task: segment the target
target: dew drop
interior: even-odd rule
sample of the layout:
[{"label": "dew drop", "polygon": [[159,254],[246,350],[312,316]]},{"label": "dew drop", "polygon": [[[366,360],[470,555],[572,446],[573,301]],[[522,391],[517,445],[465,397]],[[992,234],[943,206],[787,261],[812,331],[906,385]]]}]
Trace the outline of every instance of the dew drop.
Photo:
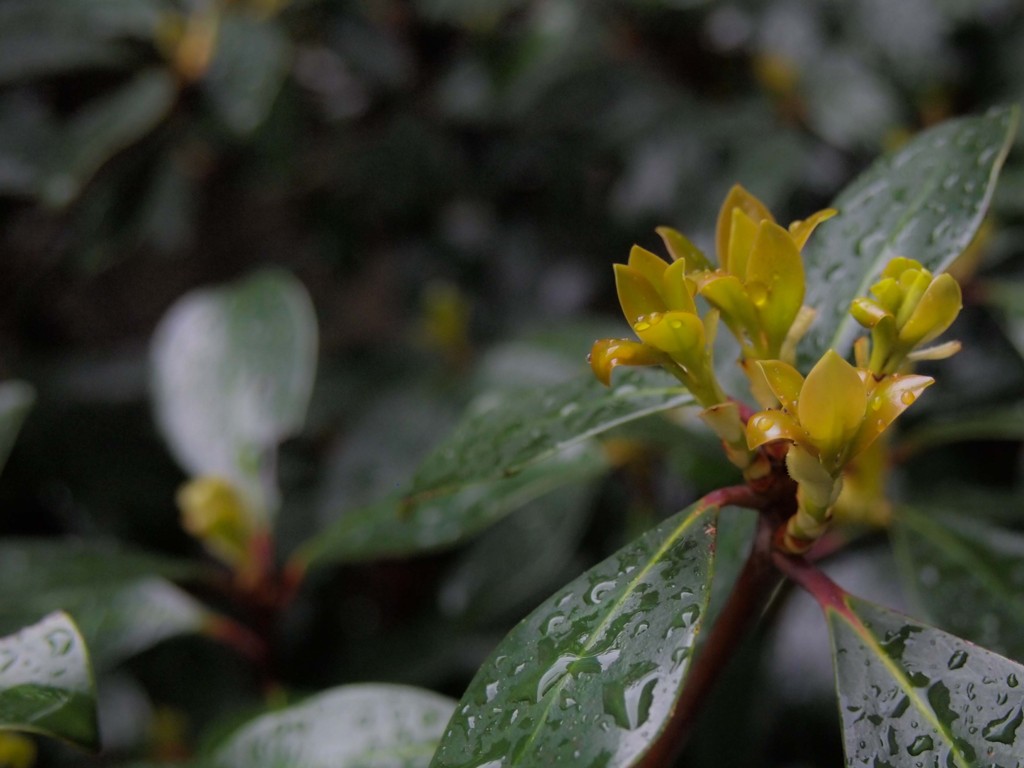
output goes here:
[{"label": "dew drop", "polygon": [[870,401],[870,406],[873,411],[877,411],[881,409],[883,402],[883,398],[880,396],[876,396]]},{"label": "dew drop", "polygon": [[900,400],[903,404],[908,406],[913,404],[916,401],[917,397],[912,391],[906,391],[902,393]]},{"label": "dew drop", "polygon": [[921,735],[914,739],[914,740],[907,748],[908,753],[913,756],[918,756],[929,750],[933,749],[934,745],[931,737],[927,735]]},{"label": "dew drop", "polygon": [[954,670],[962,668],[966,663],[968,659],[968,654],[962,649],[956,651],[948,660],[947,665],[949,670]]}]

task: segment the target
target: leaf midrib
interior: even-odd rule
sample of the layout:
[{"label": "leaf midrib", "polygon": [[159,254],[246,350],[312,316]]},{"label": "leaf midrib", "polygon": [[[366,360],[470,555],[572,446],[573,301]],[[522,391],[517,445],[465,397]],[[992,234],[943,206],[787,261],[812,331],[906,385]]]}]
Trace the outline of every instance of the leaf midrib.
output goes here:
[{"label": "leaf midrib", "polygon": [[958,768],[972,768],[971,763],[957,745],[952,733],[940,720],[929,704],[921,698],[904,672],[888,654],[875,636],[862,622],[847,600],[848,612],[841,612],[833,608],[829,608],[833,615],[845,622],[857,635],[868,650],[872,651],[928,723],[946,742],[956,760]]},{"label": "leaf midrib", "polygon": [[[627,583],[627,587],[615,601],[603,619],[590,634],[590,638],[581,650],[583,655],[596,649],[598,639],[609,625],[638,585],[687,532],[699,518],[710,511],[720,509],[717,505],[699,505],[687,516],[658,549],[636,576]],[[526,741],[518,749],[518,755],[524,755],[536,739],[562,689],[568,684],[569,675],[565,675],[550,688],[547,694],[548,700],[539,716],[535,721],[536,725]],[[703,618],[698,618],[694,626],[695,637]],[[705,602],[711,592],[705,588]],[[521,764],[517,758],[510,765]],[[709,558],[709,563],[713,562],[713,558]]]}]

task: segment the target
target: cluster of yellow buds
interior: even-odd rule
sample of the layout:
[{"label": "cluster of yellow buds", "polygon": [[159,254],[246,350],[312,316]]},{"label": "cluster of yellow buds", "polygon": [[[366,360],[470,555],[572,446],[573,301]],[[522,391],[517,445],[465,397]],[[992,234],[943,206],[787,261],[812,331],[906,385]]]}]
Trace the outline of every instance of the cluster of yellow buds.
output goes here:
[{"label": "cluster of yellow buds", "polygon": [[858,323],[871,330],[870,357],[863,341],[858,351],[859,362],[877,375],[896,373],[906,360],[930,360],[943,359],[957,352],[961,346],[956,341],[924,349],[915,349],[920,345],[929,343],[946,330],[956,318],[962,306],[961,291],[955,279],[949,274],[934,276],[918,262],[909,258],[899,257],[889,262],[880,279],[870,289],[875,298],[861,297],[852,301],[850,313]]},{"label": "cluster of yellow buds", "polygon": [[[623,312],[640,340],[606,339],[596,341],[589,357],[595,375],[606,385],[618,365],[660,365],[680,379],[704,408],[702,416],[722,439],[728,456],[753,481],[768,461],[755,462],[759,448],[770,442],[787,441],[786,470],[797,485],[797,512],[788,521],[779,544],[788,552],[805,552],[825,531],[841,492],[844,468],[867,449],[933,381],[930,377],[898,372],[907,360],[945,358],[960,349],[956,341],[918,351],[947,329],[961,310],[960,288],[950,275],[935,277],[916,260],[893,258],[871,290],[874,298],[858,298],[851,304],[851,315],[872,334],[855,344],[856,368],[830,349],[804,378],[794,367],[796,346],[815,314],[803,305],[805,281],[801,252],[815,227],[837,213],[828,208],[783,229],[763,204],[740,186],[731,189],[720,211],[716,231],[717,268],[683,235],[666,227],[658,230],[672,259],[671,263],[635,245],[626,265],[615,264],[616,287]],[[741,364],[750,381],[752,394],[764,409],[743,423],[740,406],[725,395],[715,377],[711,349],[719,317],[741,344]],[[698,297],[712,307],[702,317],[698,309]]]},{"label": "cluster of yellow buds", "polygon": [[798,485],[798,512],[788,523],[783,547],[796,553],[806,550],[825,530],[842,487],[842,471],[847,464],[871,445],[892,423],[934,381],[929,376],[892,374],[878,379],[868,370],[853,366],[830,349],[804,378],[796,369],[780,361],[758,362],[769,388],[780,403],[780,407],[761,411],[750,418],[747,425],[748,446],[753,450],[771,441],[784,440],[791,442],[786,458],[787,470]]},{"label": "cluster of yellow buds", "polygon": [[[796,341],[801,337],[813,315],[802,306],[805,282],[801,251],[815,227],[836,212],[828,208],[783,229],[760,200],[738,185],[731,189],[719,212],[716,233],[718,268],[713,268],[704,254],[679,232],[666,227],[657,229],[672,259],[671,264],[640,246],[633,247],[626,265],[615,264],[616,287],[623,313],[640,340],[605,339],[595,342],[589,360],[596,376],[607,385],[613,369],[620,365],[660,365],[680,379],[705,409],[703,416],[724,441],[730,459],[743,469],[749,465],[752,456],[745,442],[737,408],[722,391],[715,376],[711,351],[719,317],[740,342],[747,375],[759,381],[749,366],[752,361],[777,358],[793,360]],[[699,295],[712,307],[701,316],[696,301]]]}]

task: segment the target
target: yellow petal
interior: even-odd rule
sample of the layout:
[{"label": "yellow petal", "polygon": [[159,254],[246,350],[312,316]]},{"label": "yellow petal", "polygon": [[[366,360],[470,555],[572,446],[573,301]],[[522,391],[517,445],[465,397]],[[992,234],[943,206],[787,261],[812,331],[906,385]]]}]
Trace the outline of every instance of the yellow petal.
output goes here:
[{"label": "yellow petal", "polygon": [[827,208],[813,214],[808,218],[801,221],[795,221],[789,225],[789,233],[798,249],[802,250],[810,236],[819,224],[833,217],[838,213],[835,209]]},{"label": "yellow petal", "polygon": [[688,263],[681,259],[668,266],[664,273],[661,286],[661,295],[669,311],[684,311],[696,314],[696,310],[691,291],[691,284],[685,276]]},{"label": "yellow petal", "polygon": [[892,277],[886,277],[872,285],[870,291],[877,299],[880,306],[890,313],[895,314],[898,310],[903,298],[903,291],[900,286],[898,281]]},{"label": "yellow petal", "polygon": [[932,274],[926,270],[909,270],[900,276],[900,284],[903,291],[903,297],[899,309],[896,313],[896,323],[898,328],[902,328],[907,322],[932,283]]},{"label": "yellow petal", "polygon": [[860,297],[855,299],[851,302],[850,311],[851,316],[862,326],[869,329],[874,327],[882,320],[887,317],[892,317],[892,314],[875,301],[865,297]]},{"label": "yellow petal", "polygon": [[883,278],[898,278],[905,272],[912,270],[920,271],[924,269],[922,264],[916,260],[905,257],[899,256],[890,260],[887,264],[882,273]]},{"label": "yellow petal", "polygon": [[705,348],[704,326],[701,320],[695,314],[684,312],[653,313],[643,317],[634,324],[634,330],[645,344],[667,353],[691,371],[698,367],[703,359]]},{"label": "yellow petal", "polygon": [[889,375],[876,384],[870,398],[866,414],[861,427],[856,436],[848,456],[852,458],[862,452],[874,442],[881,433],[885,431],[900,414],[913,404],[923,391],[935,381],[931,377],[916,375]]},{"label": "yellow petal", "polygon": [[857,432],[864,418],[867,405],[865,386],[857,370],[830,348],[808,374],[801,389],[797,410],[799,422],[821,454],[823,461],[834,459]]},{"label": "yellow petal", "polygon": [[620,264],[614,264],[614,270],[618,297],[626,319],[631,325],[636,322],[639,317],[656,312],[664,312],[667,308],[657,289],[646,278],[640,271],[632,267]]},{"label": "yellow petal", "polygon": [[801,389],[804,383],[804,378],[795,368],[783,362],[775,360],[759,361],[757,363],[769,388],[781,404],[789,413],[794,415],[798,414],[798,405]]},{"label": "yellow petal", "polygon": [[960,287],[954,278],[947,274],[941,274],[928,286],[914,310],[899,331],[899,338],[902,343],[914,346],[931,341],[945,331],[954,321],[962,308],[962,296]]},{"label": "yellow petal", "polygon": [[758,229],[758,223],[739,208],[734,208],[732,212],[732,219],[729,238],[728,251],[719,257],[723,262],[722,266],[727,272],[742,278],[746,273],[746,268]]},{"label": "yellow petal", "polygon": [[941,344],[916,350],[907,355],[907,359],[914,361],[935,361],[947,359],[961,351],[962,345],[960,341],[952,340]]},{"label": "yellow petal", "polygon": [[594,342],[588,359],[595,377],[606,386],[610,384],[612,371],[620,365],[636,366],[657,365],[667,361],[665,356],[641,343],[625,339],[602,339]]},{"label": "yellow petal", "polygon": [[777,356],[784,340],[802,305],[805,288],[803,263],[797,246],[784,228],[772,222],[764,221],[759,225],[746,269],[747,292],[752,298],[757,310],[760,326],[764,330],[768,343],[768,355]]},{"label": "yellow petal", "polygon": [[720,267],[727,268],[726,262],[730,249],[730,241],[733,224],[733,209],[742,210],[756,224],[763,220],[774,221],[774,217],[760,201],[741,186],[737,184],[732,187],[726,197],[720,209],[716,226],[716,248],[718,260]]},{"label": "yellow petal", "polygon": [[657,287],[661,284],[665,270],[669,266],[663,259],[652,252],[635,244],[630,251],[627,263],[629,267],[641,273],[652,286]]},{"label": "yellow petal", "polygon": [[795,442],[801,442],[807,440],[807,435],[794,418],[780,410],[766,410],[754,414],[748,421],[746,432],[748,447],[753,450],[766,443],[778,440],[789,440]]},{"label": "yellow petal", "polygon": [[664,226],[655,228],[656,233],[660,236],[667,250],[674,261],[684,260],[690,270],[697,270],[710,269],[711,265],[704,253],[687,238],[683,234],[672,228]]},{"label": "yellow petal", "polygon": [[700,285],[699,292],[710,304],[720,311],[724,320],[738,337],[744,332],[753,339],[757,337],[758,325],[756,310],[739,279],[735,276],[716,273]]}]

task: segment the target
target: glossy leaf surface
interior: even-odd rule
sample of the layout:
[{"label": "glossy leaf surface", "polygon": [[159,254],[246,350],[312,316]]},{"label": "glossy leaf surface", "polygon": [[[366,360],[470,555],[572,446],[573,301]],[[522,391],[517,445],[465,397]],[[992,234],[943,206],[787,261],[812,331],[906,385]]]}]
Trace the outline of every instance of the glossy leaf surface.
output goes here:
[{"label": "glossy leaf surface", "polygon": [[274,18],[257,19],[244,13],[226,15],[220,22],[217,46],[211,67],[203,83],[209,98],[223,121],[235,133],[242,135],[250,133],[263,122],[270,110],[287,73],[290,60],[290,42]]},{"label": "glossy leaf surface", "polygon": [[0,472],[2,470],[24,419],[35,400],[34,390],[28,385],[22,382],[11,381],[0,384]]},{"label": "glossy leaf surface", "polygon": [[141,553],[96,544],[8,539],[0,543],[0,629],[10,630],[54,610],[64,610],[74,616],[98,666],[106,666],[139,652],[171,636],[201,631],[211,614],[201,604],[162,577],[186,578],[196,575],[198,569],[191,565]]},{"label": "glossy leaf surface", "polygon": [[454,701],[434,693],[405,686],[376,684],[362,684],[341,687],[320,694],[301,703],[260,717],[241,728],[218,750],[210,765],[219,768],[372,768],[426,768],[444,727],[454,708]]},{"label": "glossy leaf surface", "polygon": [[513,629],[482,666],[458,706],[431,765],[435,768],[560,764],[618,766],[634,765],[655,739],[672,710],[689,667],[690,656],[707,607],[714,552],[714,510],[691,508],[669,519],[562,588]]},{"label": "glossy leaf surface", "polygon": [[71,119],[49,157],[48,175],[44,181],[43,196],[51,204],[64,205],[70,202],[109,158],[144,137],[160,123],[171,110],[177,95],[174,77],[163,69],[143,71],[113,93],[89,103]]},{"label": "glossy leaf surface", "polygon": [[1024,750],[1024,666],[949,634],[858,598],[846,596],[842,611],[833,606],[826,611],[832,633],[837,686],[848,764],[914,768],[937,765],[970,768],[977,766],[1021,767]]},{"label": "glossy leaf surface", "polygon": [[304,420],[316,368],[317,328],[312,306],[303,286],[284,272],[264,271],[222,288],[196,290],[182,298],[166,313],[155,334],[151,349],[157,421],[177,461],[191,475],[218,475],[234,483],[254,503],[257,513],[273,514],[279,500],[273,468],[277,443],[298,431]]},{"label": "glossy leaf surface", "polygon": [[24,730],[58,737],[87,748],[97,748],[99,739],[95,706],[95,689],[85,644],[74,623],[65,613],[54,613],[12,635],[0,638],[0,729]]},{"label": "glossy leaf surface", "polygon": [[305,544],[297,555],[298,561],[312,565],[400,556],[449,547],[485,529],[513,511],[558,488],[594,477],[607,467],[607,460],[597,444],[591,443],[569,445],[558,453],[508,476],[491,477],[409,496],[398,495],[346,512],[340,520]]},{"label": "glossy leaf surface", "polygon": [[847,313],[852,299],[865,294],[890,259],[898,255],[916,259],[933,272],[941,271],[966,248],[980,225],[1017,124],[1017,108],[999,108],[981,116],[951,120],[921,134],[894,154],[881,158],[850,185],[830,205],[840,213],[814,233],[804,253],[807,276],[806,304],[817,309],[819,314],[801,346],[802,363],[810,365],[830,347],[845,356],[861,329]]},{"label": "glossy leaf surface", "polygon": [[893,531],[894,546],[900,561],[905,583],[917,602],[937,625],[967,639],[1016,659],[1024,661],[1024,535],[996,526],[963,513],[954,515],[930,508],[927,513],[901,508],[894,516]]},{"label": "glossy leaf surface", "polygon": [[693,402],[691,396],[658,372],[630,371],[616,378],[615,385],[607,389],[588,374],[561,384],[527,390],[496,393],[477,403],[448,439],[424,460],[405,493],[343,514],[337,523],[305,545],[297,557],[307,563],[360,559],[402,554],[449,545],[486,527],[519,506],[551,489],[591,475],[603,468],[605,460],[587,440],[620,425]]}]

